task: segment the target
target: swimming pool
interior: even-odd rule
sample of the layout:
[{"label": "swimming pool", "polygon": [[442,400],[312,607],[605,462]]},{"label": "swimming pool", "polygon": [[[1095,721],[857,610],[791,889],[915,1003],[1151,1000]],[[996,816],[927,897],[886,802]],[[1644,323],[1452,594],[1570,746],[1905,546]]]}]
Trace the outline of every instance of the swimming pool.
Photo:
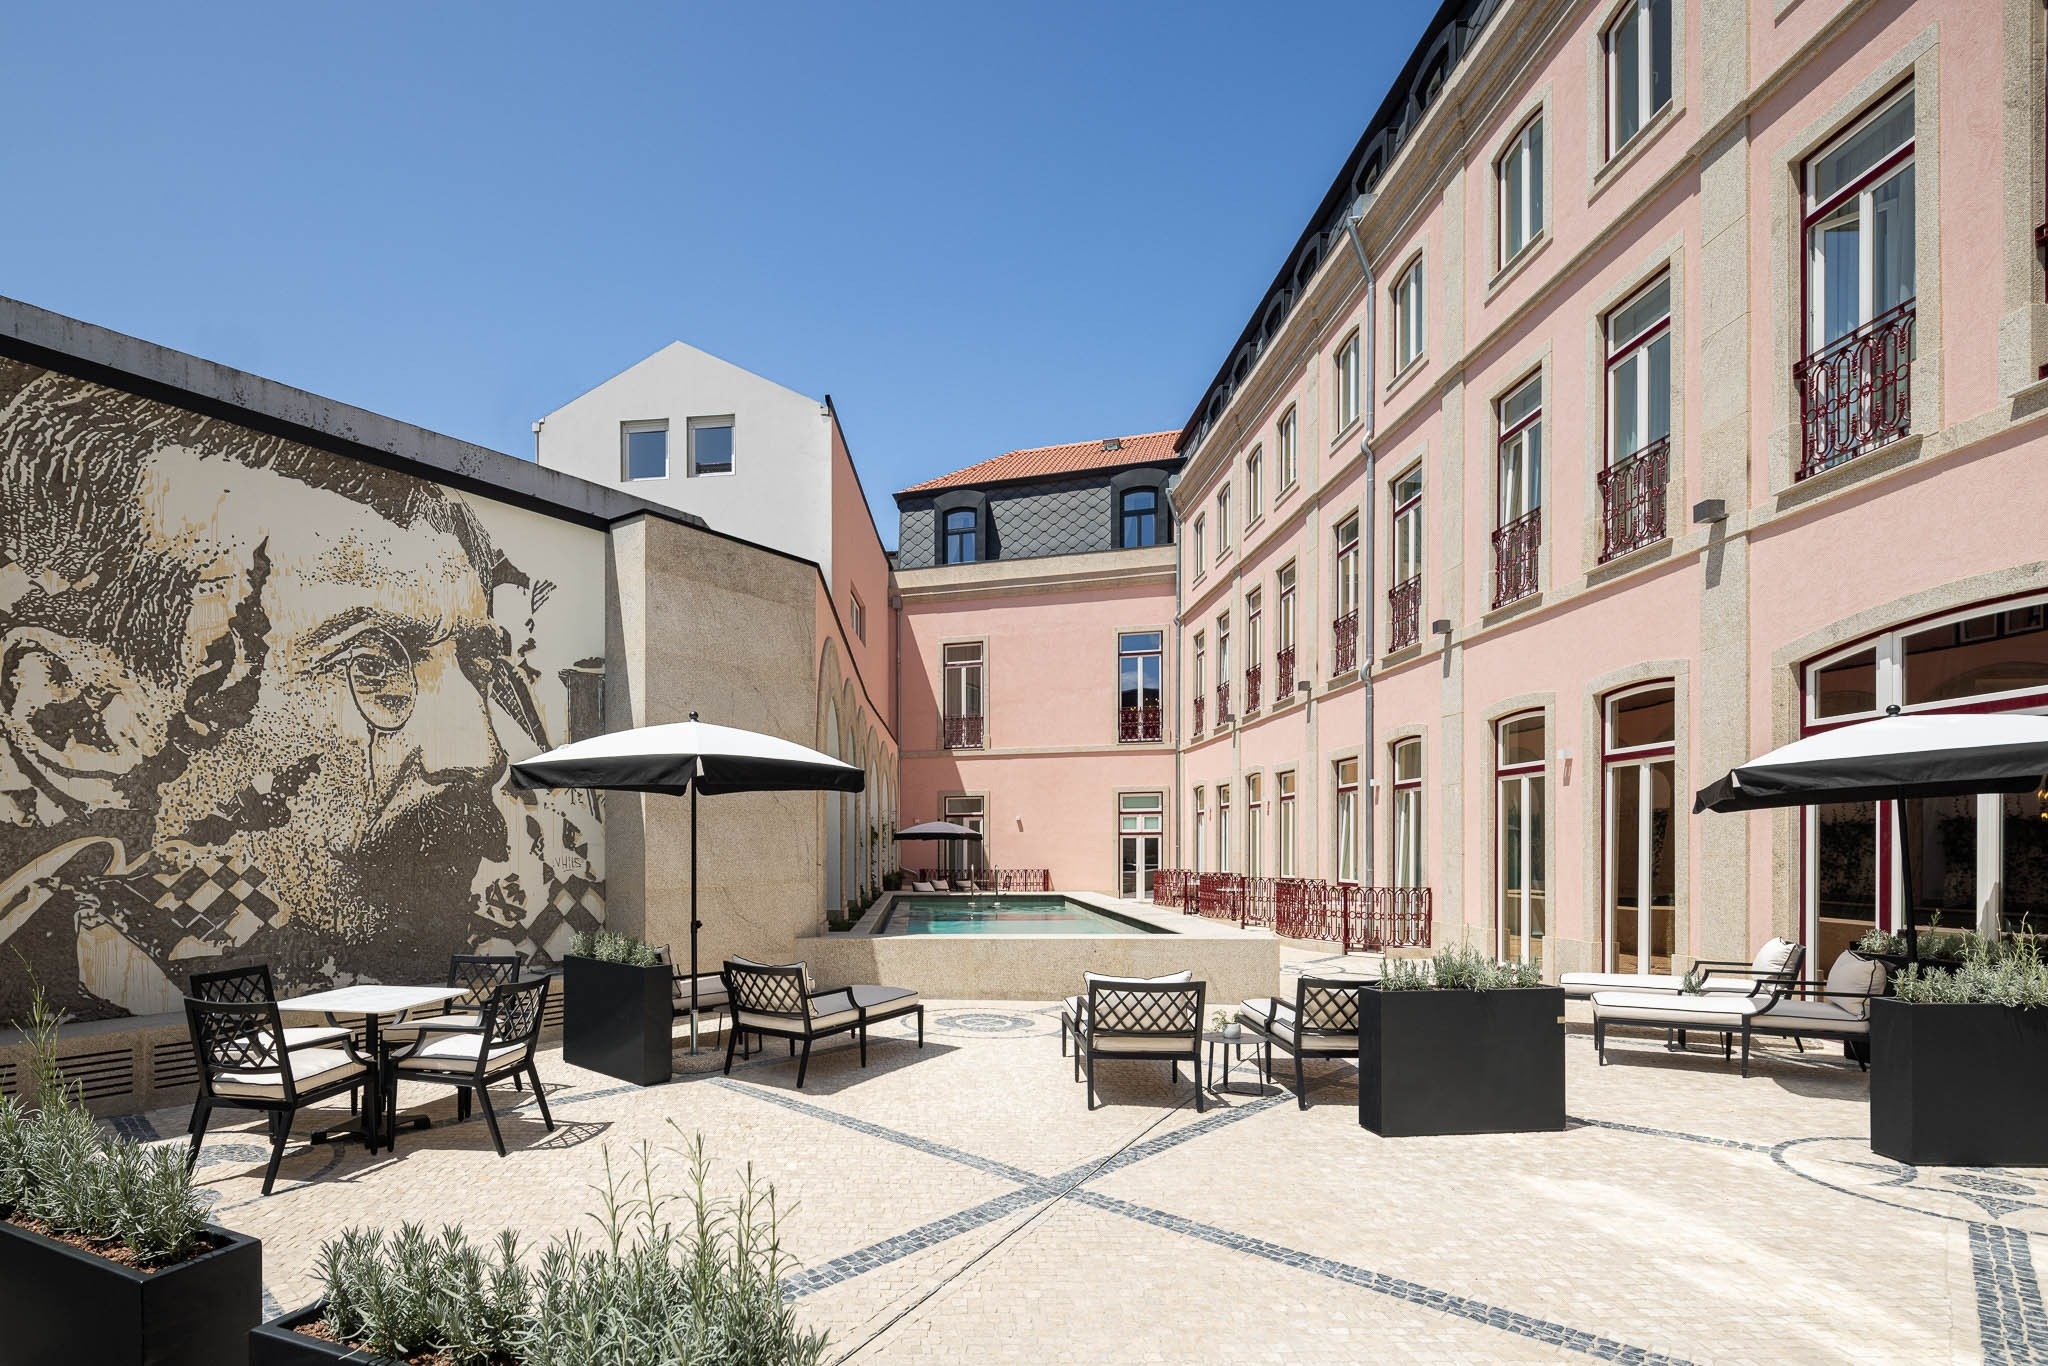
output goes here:
[{"label": "swimming pool", "polygon": [[1097,935],[1162,934],[1168,931],[1133,919],[1128,919],[1055,894],[1006,894],[998,896],[957,895],[945,896],[898,896],[877,934],[894,935]]}]

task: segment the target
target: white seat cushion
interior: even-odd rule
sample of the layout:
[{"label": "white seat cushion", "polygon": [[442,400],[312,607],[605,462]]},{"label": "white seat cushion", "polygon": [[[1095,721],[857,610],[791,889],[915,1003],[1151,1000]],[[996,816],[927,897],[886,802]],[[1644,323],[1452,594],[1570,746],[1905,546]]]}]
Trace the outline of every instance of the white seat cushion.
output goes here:
[{"label": "white seat cushion", "polygon": [[1753,1029],[1767,1029],[1790,1033],[1801,1032],[1836,1035],[1866,1035],[1870,1027],[1868,1019],[1848,1004],[1822,1000],[1784,999],[1769,1009],[1753,1016],[1751,1022]]},{"label": "white seat cushion", "polygon": [[[297,1091],[309,1091],[352,1075],[367,1076],[367,1067],[350,1059],[347,1053],[339,1049],[306,1049],[290,1055],[290,1064]],[[283,1075],[279,1070],[255,1072],[217,1072],[213,1079],[213,1091],[218,1095],[281,1100],[284,1096]]]},{"label": "white seat cushion", "polygon": [[935,891],[933,884],[926,882],[911,882],[911,890],[915,892],[928,893]]},{"label": "white seat cushion", "polygon": [[1091,984],[1100,982],[1114,985],[1145,984],[1171,984],[1192,981],[1192,970],[1183,970],[1155,977],[1130,977],[1084,971],[1084,981]]},{"label": "white seat cushion", "polygon": [[[1684,982],[1682,976],[1663,974],[1575,972],[1560,975],[1559,982],[1567,996],[1577,998],[1589,997],[1598,992],[1660,992],[1676,994],[1683,991]],[[1750,995],[1756,991],[1756,984],[1748,975],[1707,976],[1701,984],[1704,994]]]},{"label": "white seat cushion", "polygon": [[1237,1010],[1241,1021],[1263,1027],[1283,1012],[1292,1015],[1293,1004],[1269,997],[1244,999]]},{"label": "white seat cushion", "polygon": [[349,1037],[351,1032],[346,1028],[338,1026],[287,1026],[282,1030],[287,1050],[324,1044],[337,1044]]},{"label": "white seat cushion", "polygon": [[1677,1028],[1700,1028],[1740,1029],[1743,1018],[1762,1008],[1769,998],[1740,997],[1724,994],[1713,996],[1624,992],[1602,992],[1591,997],[1596,1018],[1612,1022],[1659,1024]]},{"label": "white seat cushion", "polygon": [[[444,1034],[428,1033],[425,1042],[412,1052],[393,1061],[398,1070],[466,1070],[474,1067],[484,1043],[483,1034]],[[524,1043],[499,1044],[489,1050],[488,1063],[494,1065],[510,1057],[523,1053]]]},{"label": "white seat cushion", "polygon": [[[696,978],[697,1004],[699,1010],[725,1006],[728,1002],[728,995],[722,978],[714,974],[701,974]],[[692,1000],[691,979],[685,974],[674,978],[672,990],[673,1003],[677,1008],[688,1009]]]},{"label": "white seat cushion", "polygon": [[1063,999],[1064,1014],[1069,1018],[1078,1019],[1085,1010],[1086,1000],[1085,996],[1070,996]]},{"label": "white seat cushion", "polygon": [[1196,1043],[1193,1035],[1185,1034],[1149,1036],[1122,1036],[1092,1037],[1093,1032],[1084,1018],[1076,1021],[1076,1033],[1090,1042],[1092,1050],[1098,1054],[1126,1054],[1134,1056],[1157,1056],[1164,1055],[1189,1056],[1195,1051]]}]

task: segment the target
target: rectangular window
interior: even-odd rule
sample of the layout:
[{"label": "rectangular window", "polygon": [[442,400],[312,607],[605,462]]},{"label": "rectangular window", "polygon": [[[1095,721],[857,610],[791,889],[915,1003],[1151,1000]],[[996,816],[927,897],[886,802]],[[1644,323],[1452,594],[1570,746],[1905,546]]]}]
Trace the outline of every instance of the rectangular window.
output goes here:
[{"label": "rectangular window", "polygon": [[666,478],[668,471],[667,437],[669,424],[662,422],[633,422],[622,425],[622,452],[627,481]]},{"label": "rectangular window", "polygon": [[1162,738],[1161,690],[1163,632],[1120,633],[1117,638],[1118,654],[1119,737],[1121,743],[1152,742]]},{"label": "rectangular window", "polygon": [[1496,783],[1497,955],[1507,962],[1541,963],[1546,928],[1547,904],[1544,856],[1547,751],[1545,717],[1539,712],[1501,721],[1497,728]]},{"label": "rectangular window", "polygon": [[1671,833],[1675,824],[1675,691],[1667,684],[1613,696],[1606,701],[1603,751],[1604,787],[1604,968],[1609,972],[1669,974],[1675,945],[1675,855]]},{"label": "rectangular window", "polygon": [[1337,353],[1334,366],[1335,412],[1336,426],[1339,432],[1346,430],[1358,420],[1361,412],[1361,338],[1355,331],[1342,344]]},{"label": "rectangular window", "polygon": [[1231,511],[1231,488],[1227,483],[1218,492],[1216,505],[1217,527],[1217,555],[1220,560],[1230,548],[1232,534]]},{"label": "rectangular window", "polygon": [[1396,743],[1392,750],[1393,790],[1393,884],[1402,887],[1423,886],[1423,825],[1422,744],[1420,739],[1408,739]]},{"label": "rectangular window", "polygon": [[1194,577],[1199,578],[1204,574],[1206,565],[1205,547],[1206,529],[1206,516],[1198,515],[1195,520],[1192,546],[1193,550]]},{"label": "rectangular window", "polygon": [[1261,779],[1257,774],[1245,777],[1246,810],[1245,827],[1246,844],[1244,868],[1246,876],[1255,878],[1263,876],[1262,861],[1262,826],[1263,812]]},{"label": "rectangular window", "polygon": [[1206,664],[1205,638],[1202,632],[1196,632],[1193,638],[1191,680],[1192,718],[1192,730],[1199,734],[1204,728],[1204,719]]},{"label": "rectangular window", "polygon": [[1282,414],[1276,429],[1276,451],[1278,463],[1279,487],[1283,490],[1295,485],[1298,475],[1298,433],[1297,410],[1291,406]]},{"label": "rectangular window", "polygon": [[1803,223],[1806,254],[1805,356],[1794,372],[1802,407],[1802,478],[1903,435],[1910,429],[1909,388],[1916,288],[1915,100],[1910,87],[1865,117],[1806,163]]},{"label": "rectangular window", "polygon": [[1541,541],[1542,439],[1541,377],[1536,375],[1496,404],[1499,433],[1497,452],[1497,523],[1493,538],[1495,557],[1495,588],[1492,605],[1497,608],[1537,592],[1538,556]]},{"label": "rectangular window", "polygon": [[1405,370],[1422,355],[1424,344],[1424,314],[1423,261],[1419,256],[1398,279],[1393,288],[1393,305],[1395,368],[1397,374]]},{"label": "rectangular window", "polygon": [[1230,615],[1226,612],[1217,617],[1215,625],[1216,639],[1216,721],[1220,724],[1231,718],[1230,689],[1232,671],[1230,643]]},{"label": "rectangular window", "polygon": [[1668,275],[1654,282],[1609,314],[1606,320],[1608,425],[1607,463],[1611,466],[1668,436],[1670,428],[1671,368],[1670,287]]},{"label": "rectangular window", "polygon": [[1339,882],[1356,883],[1358,876],[1360,803],[1359,798],[1359,765],[1356,759],[1339,760],[1334,766],[1336,798],[1335,807],[1335,825],[1336,877]]},{"label": "rectangular window", "polygon": [[1392,488],[1391,586],[1388,591],[1389,616],[1388,631],[1388,650],[1399,650],[1415,643],[1419,638],[1422,561],[1422,470],[1419,462],[1394,480]]},{"label": "rectangular window", "polygon": [[1229,786],[1219,784],[1217,788],[1216,827],[1216,871],[1226,873],[1231,871],[1230,814],[1231,804],[1231,791]]},{"label": "rectangular window", "polygon": [[1506,266],[1543,231],[1544,223],[1543,144],[1543,122],[1540,116],[1531,120],[1516,134],[1497,163],[1499,238],[1498,265]]},{"label": "rectangular window", "polygon": [[1627,144],[1673,97],[1673,34],[1671,0],[1629,0],[1605,35],[1608,150],[1610,156]]},{"label": "rectangular window", "polygon": [[[944,841],[939,844],[948,873],[965,877],[972,876],[978,863],[985,868],[987,861],[983,842],[962,840]],[[986,831],[986,797],[978,795],[953,795],[945,797],[943,819],[979,832]]]},{"label": "rectangular window", "polygon": [[1258,520],[1263,513],[1263,455],[1261,447],[1255,445],[1246,460],[1246,513],[1248,525]]},{"label": "rectangular window", "polygon": [[1244,645],[1245,677],[1244,709],[1248,714],[1258,711],[1262,704],[1262,614],[1263,598],[1261,589],[1254,589],[1246,594],[1244,611],[1246,624]]},{"label": "rectangular window", "polygon": [[1295,563],[1291,561],[1279,570],[1276,576],[1278,591],[1278,611],[1276,625],[1276,646],[1279,650],[1291,652],[1296,645],[1296,586],[1297,572]]},{"label": "rectangular window", "polygon": [[1296,846],[1295,823],[1296,773],[1290,770],[1276,774],[1277,807],[1278,874],[1283,877],[1294,877],[1296,870]]},{"label": "rectangular window", "polygon": [[857,592],[850,592],[850,623],[855,637],[864,642],[866,621],[865,606]]},{"label": "rectangular window", "polygon": [[688,424],[690,472],[693,476],[733,473],[734,449],[734,420],[731,416],[690,418]]},{"label": "rectangular window", "polygon": [[1341,676],[1356,668],[1359,588],[1359,517],[1355,513],[1341,521],[1336,530],[1334,593],[1336,615],[1333,621],[1333,676]]},{"label": "rectangular window", "polygon": [[944,564],[972,563],[978,559],[978,513],[972,509],[954,509],[943,514],[941,559]]},{"label": "rectangular window", "polygon": [[948,644],[942,647],[942,715],[943,742],[944,748],[978,748],[983,745],[984,707],[984,649],[980,643]]},{"label": "rectangular window", "polygon": [[1141,548],[1159,544],[1160,510],[1160,492],[1152,487],[1125,490],[1120,496],[1120,548]]},{"label": "rectangular window", "polygon": [[1195,787],[1192,796],[1193,826],[1193,854],[1191,865],[1195,871],[1204,871],[1207,858],[1205,791],[1202,787]]}]

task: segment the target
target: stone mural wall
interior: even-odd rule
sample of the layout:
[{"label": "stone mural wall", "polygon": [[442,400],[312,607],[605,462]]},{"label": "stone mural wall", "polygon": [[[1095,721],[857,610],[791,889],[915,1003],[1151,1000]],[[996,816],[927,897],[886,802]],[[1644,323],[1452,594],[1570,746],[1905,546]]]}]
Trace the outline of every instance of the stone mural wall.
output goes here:
[{"label": "stone mural wall", "polygon": [[605,534],[70,376],[0,358],[0,1024],[25,1013],[31,977],[79,1019],[176,1011],[190,972],[267,961],[282,992],[362,980],[438,981],[452,952],[513,951],[545,964],[604,916],[603,823],[592,793],[508,791],[507,763],[603,726]]}]

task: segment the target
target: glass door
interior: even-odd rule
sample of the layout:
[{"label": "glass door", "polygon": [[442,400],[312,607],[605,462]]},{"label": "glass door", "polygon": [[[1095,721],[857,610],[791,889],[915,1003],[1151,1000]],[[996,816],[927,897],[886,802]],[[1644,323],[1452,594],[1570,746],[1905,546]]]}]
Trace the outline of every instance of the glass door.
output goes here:
[{"label": "glass door", "polygon": [[1675,701],[1672,687],[1660,685],[1609,699],[1604,734],[1605,804],[1605,956],[1607,971],[1660,974],[1671,972],[1675,933]]},{"label": "glass door", "polygon": [[1119,894],[1126,898],[1149,900],[1153,897],[1154,876],[1160,863],[1163,828],[1163,793],[1123,793],[1119,798]]},{"label": "glass door", "polygon": [[1546,925],[1544,848],[1545,786],[1545,722],[1542,715],[1534,714],[1502,721],[1498,728],[1497,765],[1497,954],[1508,962],[1541,964]]}]

